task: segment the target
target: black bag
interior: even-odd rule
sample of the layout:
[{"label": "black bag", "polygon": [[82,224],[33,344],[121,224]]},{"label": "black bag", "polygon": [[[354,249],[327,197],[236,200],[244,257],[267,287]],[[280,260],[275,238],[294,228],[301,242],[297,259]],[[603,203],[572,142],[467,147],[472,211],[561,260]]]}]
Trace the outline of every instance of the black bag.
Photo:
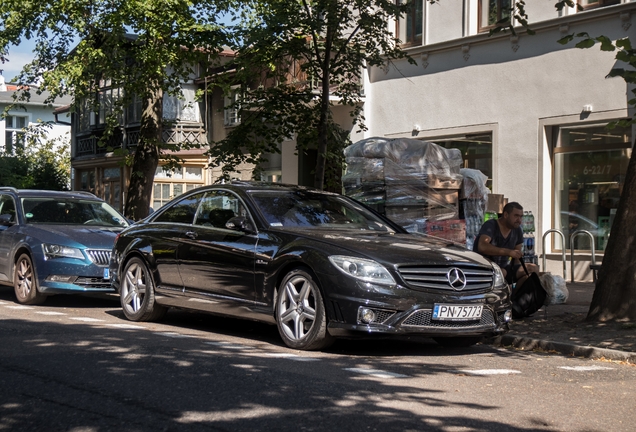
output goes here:
[{"label": "black bag", "polygon": [[547,293],[541,282],[537,273],[529,274],[523,259],[519,259],[526,273],[529,277],[525,280],[521,286],[518,286],[513,290],[511,298],[512,304],[512,314],[513,318],[517,319],[529,316],[533,314],[546,303]]}]

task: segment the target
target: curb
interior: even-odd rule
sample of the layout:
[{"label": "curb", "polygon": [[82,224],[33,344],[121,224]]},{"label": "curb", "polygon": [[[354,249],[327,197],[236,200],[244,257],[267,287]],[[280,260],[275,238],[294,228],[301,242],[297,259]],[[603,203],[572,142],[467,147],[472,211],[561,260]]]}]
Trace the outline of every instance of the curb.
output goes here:
[{"label": "curb", "polygon": [[636,364],[636,352],[628,352],[612,349],[585,346],[553,341],[534,339],[526,337],[507,334],[508,335],[498,336],[484,341],[491,345],[503,347],[511,347],[530,351],[535,349],[539,349],[545,351],[554,351],[560,354],[565,355],[595,359],[605,358],[611,360],[623,361]]}]

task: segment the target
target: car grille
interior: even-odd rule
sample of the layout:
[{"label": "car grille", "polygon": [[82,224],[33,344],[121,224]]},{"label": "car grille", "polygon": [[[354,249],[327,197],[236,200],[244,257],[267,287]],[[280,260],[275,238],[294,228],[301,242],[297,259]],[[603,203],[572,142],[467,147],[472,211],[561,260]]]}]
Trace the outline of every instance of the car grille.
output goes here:
[{"label": "car grille", "polygon": [[463,272],[466,278],[466,285],[461,291],[477,290],[491,288],[493,281],[493,271],[491,268],[463,265],[457,265],[453,266],[401,266],[397,269],[408,286],[412,288],[425,288],[460,291],[452,287],[447,276],[450,270],[454,268],[459,269]]},{"label": "car grille", "polygon": [[376,317],[373,323],[378,323],[382,324],[395,314],[395,312],[391,311],[375,310],[376,314]]},{"label": "car grille", "polygon": [[87,253],[91,261],[98,265],[103,266],[107,266],[109,263],[111,255],[111,250],[86,250]]},{"label": "car grille", "polygon": [[442,321],[432,320],[432,310],[418,310],[414,312],[403,322],[402,326],[424,327],[433,328],[460,328],[465,329],[492,328],[495,324],[493,315],[491,311],[484,308],[482,315],[480,320],[468,321]]},{"label": "car grille", "polygon": [[83,277],[79,277],[75,280],[74,284],[81,286],[85,288],[111,288],[111,284],[110,280],[99,278]]}]

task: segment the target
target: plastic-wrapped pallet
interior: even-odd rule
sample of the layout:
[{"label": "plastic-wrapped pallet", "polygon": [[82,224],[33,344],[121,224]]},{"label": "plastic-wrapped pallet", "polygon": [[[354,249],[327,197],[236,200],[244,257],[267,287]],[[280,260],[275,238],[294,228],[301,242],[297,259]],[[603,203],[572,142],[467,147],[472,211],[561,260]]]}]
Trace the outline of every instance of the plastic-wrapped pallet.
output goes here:
[{"label": "plastic-wrapped pallet", "polygon": [[486,185],[488,177],[480,171],[475,169],[465,169],[461,168],[460,172],[463,178],[462,186],[460,192],[461,206],[466,224],[466,245],[468,249],[472,249],[476,237],[484,221],[484,215],[489,192],[490,192]]},{"label": "plastic-wrapped pallet", "polygon": [[[460,150],[454,149],[447,149],[433,143],[412,139],[399,139],[369,138],[350,145],[344,151],[346,158],[347,167],[343,180],[345,194],[368,204],[408,230],[414,232],[427,233],[427,221],[457,220],[459,216],[459,190],[462,180],[460,171],[463,161]],[[455,242],[459,237],[456,230],[452,235]],[[439,230],[439,234],[445,235],[446,230]],[[463,221],[453,225],[462,225]]]}]

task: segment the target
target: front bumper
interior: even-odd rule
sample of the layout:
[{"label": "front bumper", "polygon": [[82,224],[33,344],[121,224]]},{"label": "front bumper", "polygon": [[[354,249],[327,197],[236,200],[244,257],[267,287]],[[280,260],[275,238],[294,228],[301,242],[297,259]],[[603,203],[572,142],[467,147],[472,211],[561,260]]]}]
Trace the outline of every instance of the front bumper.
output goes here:
[{"label": "front bumper", "polygon": [[99,266],[87,260],[63,259],[43,260],[36,263],[36,270],[38,277],[38,290],[44,294],[57,294],[91,292],[116,292],[112,286],[108,267]]},{"label": "front bumper", "polygon": [[[439,337],[480,336],[487,337],[506,333],[511,315],[511,306],[508,287],[504,286],[499,289],[490,289],[473,292],[463,292],[431,290],[415,290],[402,286],[388,287],[355,281],[355,287],[349,284],[349,288],[330,293],[327,308],[329,319],[328,329],[330,334],[337,337],[352,337],[372,334],[401,335],[417,335],[429,337]],[[475,305],[483,305],[482,315],[479,319],[462,321],[444,321],[432,319],[434,304]],[[368,324],[361,319],[360,312],[363,308],[373,310],[375,318]],[[348,282],[339,280],[339,288]]]}]

